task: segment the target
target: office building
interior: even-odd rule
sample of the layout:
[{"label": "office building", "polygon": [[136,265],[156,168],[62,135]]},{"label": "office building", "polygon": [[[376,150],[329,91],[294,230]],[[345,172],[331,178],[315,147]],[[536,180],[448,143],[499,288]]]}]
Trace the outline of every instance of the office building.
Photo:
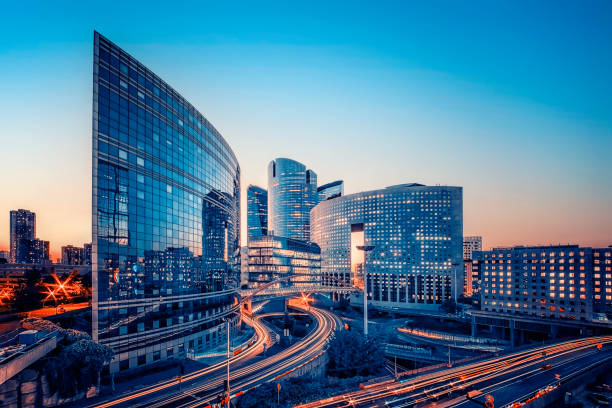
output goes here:
[{"label": "office building", "polygon": [[267,235],[268,223],[268,194],[266,190],[260,187],[252,185],[249,185],[247,192],[247,244],[251,238]]},{"label": "office building", "polygon": [[497,315],[516,316],[527,316],[535,319],[585,321],[612,319],[612,248],[600,248],[580,247],[576,245],[563,245],[559,246],[536,246],[530,247],[518,246],[507,248],[495,248],[489,251],[474,251],[474,266],[478,268],[481,279],[481,310]]},{"label": "office building", "polygon": [[[7,263],[9,263],[11,260],[10,255],[10,251],[8,251],[0,250],[0,262]],[[3,260],[5,261],[2,261]]]},{"label": "office building", "polygon": [[472,253],[475,251],[482,251],[482,236],[467,236],[463,238],[463,260],[472,260]]},{"label": "office building", "polygon": [[[36,216],[33,212],[23,209],[19,209],[10,211],[10,263],[27,263],[25,259],[20,259],[18,254],[20,242],[24,242],[27,240],[34,240],[36,237]],[[27,253],[27,250],[22,250],[21,253]],[[28,246],[35,246],[31,242]]]},{"label": "office building", "polygon": [[188,350],[198,353],[223,342],[224,318],[237,322],[233,309],[240,278],[239,238],[240,234],[240,169],[233,151],[213,125],[184,98],[145,66],[101,35],[94,33],[93,95],[93,174],[92,279],[93,283],[92,336],[96,341],[111,346],[116,355],[109,367],[112,373],[175,357],[184,358]]},{"label": "office building", "polygon": [[321,186],[317,188],[318,202],[324,201],[330,199],[336,198],[342,196],[344,193],[344,184],[342,180],[338,180]]},{"label": "office building", "polygon": [[[324,285],[352,285],[363,286],[363,269],[367,274],[367,284],[372,306],[384,308],[405,308],[437,310],[446,299],[453,299],[462,292],[462,241],[463,231],[461,187],[429,186],[413,183],[388,187],[383,189],[346,195],[319,203],[311,212],[312,238],[321,248],[322,265],[321,270]],[[360,245],[375,246],[365,255],[355,247]],[[353,299],[359,304],[358,298]]]},{"label": "office building", "polygon": [[281,279],[287,279],[275,285],[275,287],[300,286],[316,285],[321,283],[321,251],[318,245],[314,243],[269,235],[251,239],[248,249],[248,257],[249,287],[255,288],[266,283]]},{"label": "office building", "polygon": [[294,160],[283,158],[277,158],[269,163],[268,170],[268,233],[272,235],[306,241],[310,240],[310,211],[316,204],[318,200],[317,193],[317,175],[302,164]]},{"label": "office building", "polygon": [[71,245],[61,246],[61,255],[62,253],[61,263],[67,265],[83,265],[84,261],[84,248],[76,247]]}]

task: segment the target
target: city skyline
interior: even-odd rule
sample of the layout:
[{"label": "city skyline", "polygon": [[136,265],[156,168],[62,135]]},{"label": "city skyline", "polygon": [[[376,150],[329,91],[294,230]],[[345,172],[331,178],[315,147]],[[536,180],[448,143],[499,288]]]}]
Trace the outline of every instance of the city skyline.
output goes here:
[{"label": "city skyline", "polygon": [[[612,166],[605,156],[612,146],[611,81],[605,74],[612,67],[608,39],[612,29],[604,24],[611,6],[602,2],[587,10],[564,2],[553,8],[544,3],[516,9],[510,6],[492,9],[474,4],[453,10],[456,5],[446,4],[444,12],[435,13],[435,6],[405,5],[393,12],[332,6],[326,12],[283,6],[268,14],[260,10],[255,20],[246,6],[238,12],[214,5],[171,14],[173,32],[154,27],[129,30],[123,24],[136,15],[137,6],[114,19],[104,19],[106,12],[77,5],[63,17],[41,4],[36,15],[8,7],[7,12],[15,17],[4,26],[0,52],[0,74],[5,82],[0,121],[4,150],[12,152],[0,165],[5,178],[0,208],[0,250],[9,249],[9,210],[24,208],[37,213],[38,235],[51,242],[51,259],[59,258],[61,245],[91,242],[91,180],[89,165],[91,122],[87,122],[91,83],[91,39],[96,28],[159,73],[212,121],[236,151],[241,166],[242,202],[246,204],[245,189],[250,184],[266,186],[266,164],[275,157],[289,157],[317,171],[320,185],[342,178],[348,194],[409,182],[464,186],[464,233],[482,235],[485,246],[568,243],[598,247],[611,245]],[[178,24],[179,19],[204,19],[201,24]],[[456,37],[456,15],[461,16],[461,35]],[[61,27],[65,18],[77,21],[68,28]],[[147,18],[157,19],[160,15],[147,9]],[[348,11],[343,24],[336,28],[335,22]],[[368,18],[374,21],[371,29],[363,29]],[[465,20],[473,22],[472,29],[465,31]],[[247,219],[242,205],[242,224]]]}]

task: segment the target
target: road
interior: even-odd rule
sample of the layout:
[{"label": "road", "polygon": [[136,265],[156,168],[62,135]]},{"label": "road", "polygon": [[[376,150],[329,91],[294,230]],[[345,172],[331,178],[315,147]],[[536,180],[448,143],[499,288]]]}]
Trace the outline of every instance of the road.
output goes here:
[{"label": "road", "polygon": [[[312,315],[314,321],[312,330],[306,337],[287,348],[271,356],[263,358],[255,358],[231,361],[230,387],[232,398],[241,395],[251,389],[266,382],[277,380],[291,373],[295,370],[319,357],[324,353],[327,342],[331,334],[339,327],[337,317],[328,311],[303,305],[294,302],[290,305]],[[223,387],[223,382],[226,377],[226,364],[224,362],[185,376],[182,383],[182,392],[178,391],[178,381],[174,379],[138,391],[129,395],[94,406],[101,408],[122,406],[139,407],[206,407],[222,393]],[[265,336],[269,338],[269,331],[259,318],[254,318],[252,324],[258,334],[258,342],[261,331],[265,331]]]},{"label": "road", "polygon": [[[364,389],[297,406],[302,408],[350,406],[354,407],[367,406],[403,407],[424,406],[434,402],[436,407],[475,407],[479,405],[465,399],[466,390],[476,389],[484,393],[477,400],[482,403],[486,394],[494,395],[496,407],[511,403],[522,397],[529,398],[530,394],[556,381],[563,381],[578,371],[612,358],[612,336],[606,336],[574,340],[517,352],[498,357],[397,382],[389,381],[368,385],[368,389]],[[544,364],[551,364],[551,369],[543,369]],[[600,342],[604,346],[601,351],[596,347]],[[560,380],[556,379],[555,374],[559,374]]]},{"label": "road", "polygon": [[[101,408],[124,406],[131,406],[137,401],[147,397],[160,394],[163,391],[175,393],[179,383],[186,384],[190,382],[205,378],[211,374],[220,372],[227,366],[227,359],[220,362],[188,374],[181,379],[177,377],[157,383],[119,397],[115,397],[109,401],[99,402],[90,406]],[[248,349],[244,352],[230,358],[230,368],[234,365],[247,360],[262,352],[264,345],[270,346],[271,341],[267,327],[257,318],[250,318],[245,315],[242,320],[253,327],[257,336],[255,343]]]}]

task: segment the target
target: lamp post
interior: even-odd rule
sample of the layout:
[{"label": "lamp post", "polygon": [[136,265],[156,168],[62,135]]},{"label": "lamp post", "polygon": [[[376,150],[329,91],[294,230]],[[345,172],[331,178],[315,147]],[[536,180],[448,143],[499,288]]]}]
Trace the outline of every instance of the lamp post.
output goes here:
[{"label": "lamp post", "polygon": [[364,277],[363,301],[364,315],[364,336],[367,337],[368,335],[368,319],[367,300],[368,292],[367,285],[366,262],[365,263],[367,252],[372,251],[375,247],[372,245],[361,245],[356,247],[357,249],[363,251],[364,253],[363,273]]}]

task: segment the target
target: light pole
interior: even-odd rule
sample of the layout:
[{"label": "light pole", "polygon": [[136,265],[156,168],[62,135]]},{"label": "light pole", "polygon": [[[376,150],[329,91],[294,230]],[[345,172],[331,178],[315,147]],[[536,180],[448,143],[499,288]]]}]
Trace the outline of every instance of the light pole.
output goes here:
[{"label": "light pole", "polygon": [[364,336],[367,337],[368,335],[368,317],[367,300],[368,292],[367,285],[366,262],[366,258],[367,252],[372,251],[375,247],[372,245],[361,245],[356,247],[357,249],[363,251],[364,253],[363,273],[364,281],[363,298],[364,298],[363,302],[364,314]]}]

